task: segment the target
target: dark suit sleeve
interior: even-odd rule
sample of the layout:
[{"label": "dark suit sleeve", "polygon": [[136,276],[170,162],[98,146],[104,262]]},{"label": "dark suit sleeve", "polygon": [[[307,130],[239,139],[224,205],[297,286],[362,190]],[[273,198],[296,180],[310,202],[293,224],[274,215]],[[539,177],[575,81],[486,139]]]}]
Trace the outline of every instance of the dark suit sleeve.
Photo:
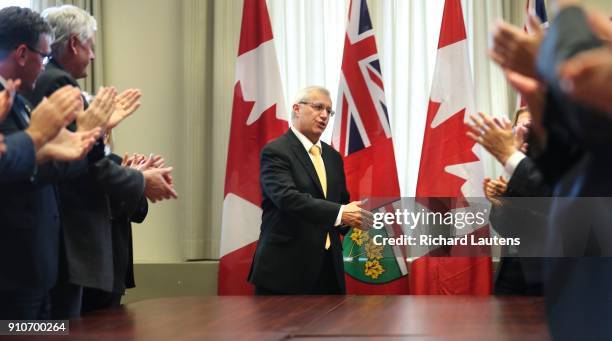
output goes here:
[{"label": "dark suit sleeve", "polygon": [[560,89],[558,70],[560,64],[579,53],[602,46],[602,43],[590,29],[584,11],[579,7],[568,7],[559,12],[559,13],[548,30],[540,49],[537,61],[537,68],[540,75],[545,81],[556,90]]},{"label": "dark suit sleeve", "polygon": [[[345,174],[344,169],[344,165],[342,157],[340,157],[340,162],[342,171],[341,174],[341,178],[343,191],[341,195],[341,204],[345,205],[349,203],[350,201],[350,195],[347,188]],[[347,225],[340,225],[338,228],[340,234],[342,235],[346,235],[350,229],[351,227]]]},{"label": "dark suit sleeve", "polygon": [[558,70],[561,64],[578,53],[600,47],[602,43],[590,29],[584,11],[578,7],[569,7],[562,10],[557,16],[550,27],[541,46],[537,61],[538,72],[548,88],[542,121],[547,131],[547,143],[544,151],[535,157],[536,162],[544,173],[544,177],[551,183],[556,183],[563,175],[587,150],[600,147],[609,143],[611,138],[612,122],[606,115],[592,108],[584,106],[568,97],[561,89],[561,84],[558,74]]},{"label": "dark suit sleeve", "polygon": [[534,225],[540,225],[535,228],[542,230],[546,224],[534,224],[534,221],[545,221],[548,211],[549,198],[551,190],[549,185],[544,181],[543,176],[539,169],[529,157],[525,157],[517,166],[507,186],[507,190],[502,200],[503,205],[500,207],[493,205],[491,211],[489,218],[493,228],[501,235],[505,237],[518,237],[532,239],[537,236],[539,231],[534,231]]},{"label": "dark suit sleeve", "polygon": [[148,202],[145,196],[142,196],[139,203],[137,208],[131,213],[130,217],[130,221],[136,223],[142,223],[146,217],[148,213]]},{"label": "dark suit sleeve", "polygon": [[298,191],[294,182],[291,169],[291,164],[287,154],[267,146],[262,150],[261,157],[260,182],[263,191],[280,211],[300,219],[306,220],[312,223],[329,226],[333,226],[338,214],[341,205],[325,200],[314,198],[309,194]]},{"label": "dark suit sleeve", "polygon": [[93,164],[90,170],[97,184],[106,191],[111,200],[115,202],[117,208],[125,212],[133,212],[138,206],[143,198],[145,182],[142,172],[119,165],[112,161],[108,156]]},{"label": "dark suit sleeve", "polygon": [[35,155],[33,142],[29,136],[23,132],[18,132],[5,137],[6,153],[0,156],[0,183],[8,183],[25,180],[32,176],[35,170]]},{"label": "dark suit sleeve", "polygon": [[[116,210],[120,212],[120,214],[124,214],[128,216],[130,221],[136,223],[142,223],[146,217],[148,213],[148,202],[144,194],[144,187],[139,201],[136,205],[132,205],[132,203],[125,203],[121,195],[115,195],[109,199],[111,199],[111,206],[114,212]],[[119,155],[115,154],[111,154],[107,157],[117,165],[121,165],[122,159]],[[124,210],[129,208],[134,210],[128,211]]]},{"label": "dark suit sleeve", "polygon": [[84,159],[70,162],[64,162],[52,161],[39,165],[36,174],[32,177],[33,183],[42,185],[66,181],[73,179],[87,173],[91,165],[92,165],[99,161],[104,155],[104,143],[97,143]]},{"label": "dark suit sleeve", "polygon": [[510,197],[537,197],[550,195],[550,187],[545,183],[541,172],[529,157],[525,157],[517,166],[513,174],[508,183],[506,195]]}]

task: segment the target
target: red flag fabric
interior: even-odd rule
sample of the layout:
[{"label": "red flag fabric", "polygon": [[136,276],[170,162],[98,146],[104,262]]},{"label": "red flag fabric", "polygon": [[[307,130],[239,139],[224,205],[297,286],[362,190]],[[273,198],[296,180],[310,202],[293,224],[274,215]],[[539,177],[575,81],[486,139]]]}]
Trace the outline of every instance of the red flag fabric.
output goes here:
[{"label": "red flag fabric", "polygon": [[[374,33],[366,1],[356,0],[350,3],[343,55],[337,105],[338,115],[335,119],[332,137],[332,145],[344,158],[347,185],[352,201],[369,199],[373,202],[384,198],[387,203],[399,199],[400,193],[393,144],[384,90],[383,80]],[[350,230],[343,242],[347,294],[408,294],[407,264],[404,250],[399,247],[388,246],[384,247],[373,244],[374,233],[381,233],[387,236],[399,236],[402,232],[400,226],[386,226],[381,231],[372,230],[363,233],[359,230]],[[380,211],[394,210],[391,204],[379,208]]]},{"label": "red flag fabric", "polygon": [[261,191],[259,183],[259,153],[267,142],[283,134],[288,128],[283,92],[270,21],[265,0],[244,0],[240,41],[236,69],[236,82],[234,88],[231,127],[226,170],[222,224],[221,247],[218,282],[218,294],[223,295],[239,295],[252,294],[255,288],[246,281],[259,235],[261,219]]},{"label": "red flag fabric", "polygon": [[[464,202],[463,198],[474,197],[483,197],[481,184],[484,176],[484,168],[479,155],[479,147],[466,136],[467,128],[465,122],[469,114],[475,114],[474,96],[468,57],[467,38],[460,0],[446,0],[442,21],[435,68],[427,115],[416,193],[419,202],[427,202],[426,198],[449,198],[457,202]],[[492,267],[490,257],[432,257],[425,255],[414,260],[411,265],[410,280],[411,294],[460,294],[487,295],[491,293],[492,285]],[[468,232],[479,236],[488,236],[488,224]]]}]

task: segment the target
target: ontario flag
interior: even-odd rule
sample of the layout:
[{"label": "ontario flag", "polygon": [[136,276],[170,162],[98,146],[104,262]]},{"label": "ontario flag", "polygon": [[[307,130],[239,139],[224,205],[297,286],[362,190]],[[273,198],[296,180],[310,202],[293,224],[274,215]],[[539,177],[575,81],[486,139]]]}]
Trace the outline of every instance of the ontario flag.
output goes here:
[{"label": "ontario flag", "polygon": [[244,0],[239,48],[236,66],[236,81],[234,89],[231,127],[226,170],[221,237],[221,253],[218,282],[218,294],[223,295],[236,295],[253,294],[254,288],[246,280],[259,235],[262,211],[261,206],[262,197],[259,182],[259,153],[267,142],[283,134],[288,128],[283,93],[271,26],[265,0]]},{"label": "ontario flag", "polygon": [[[400,194],[393,144],[384,90],[383,80],[374,32],[365,0],[350,1],[338,94],[337,109],[339,116],[335,119],[332,136],[332,146],[343,155],[347,185],[352,201],[369,199],[368,208],[378,211],[395,211]],[[343,240],[343,251],[347,293],[352,294],[407,294],[409,290],[408,286],[406,257],[401,247],[376,245],[373,241],[374,235],[381,234],[385,237],[401,236],[402,232],[399,226],[390,225],[378,230],[362,231],[358,229],[351,229]]]},{"label": "ontario flag", "polygon": [[[428,109],[416,192],[417,202],[421,203],[430,211],[440,211],[442,202],[453,203],[445,208],[447,212],[470,209],[468,198],[483,198],[482,185],[484,170],[480,155],[480,148],[466,136],[466,122],[469,115],[475,113],[475,102],[469,64],[467,39],[460,0],[446,0],[442,21],[435,67]],[[456,294],[489,295],[492,287],[492,267],[490,257],[433,257],[439,250],[432,250],[413,260],[411,265],[410,286],[412,294]],[[461,230],[461,234],[472,234],[481,237],[488,237],[488,224]],[[453,250],[446,250],[447,254],[453,254]]]}]

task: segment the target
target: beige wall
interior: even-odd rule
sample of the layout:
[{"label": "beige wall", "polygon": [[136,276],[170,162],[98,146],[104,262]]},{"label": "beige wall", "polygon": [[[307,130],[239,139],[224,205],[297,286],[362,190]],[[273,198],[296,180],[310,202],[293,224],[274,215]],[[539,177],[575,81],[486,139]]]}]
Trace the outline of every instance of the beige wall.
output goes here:
[{"label": "beige wall", "polygon": [[608,0],[584,0],[585,6],[588,8],[604,12],[604,13],[612,15],[612,1]]},{"label": "beige wall", "polygon": [[[219,1],[211,0],[103,0],[102,5],[102,24],[104,47],[104,69],[105,83],[119,88],[136,87],[143,90],[142,109],[115,130],[115,151],[122,152],[161,153],[174,169],[174,177],[180,198],[176,201],[167,201],[149,206],[149,214],[144,224],[134,226],[134,260],[139,263],[179,262],[189,259],[218,259],[224,177],[231,111],[235,58],[240,27],[242,0]],[[213,35],[213,31],[225,33]]]},{"label": "beige wall", "polygon": [[[163,155],[168,163],[180,170],[184,163],[181,143],[183,115],[181,111],[182,97],[181,66],[181,24],[180,7],[176,1],[158,0],[102,0],[104,52],[104,73],[106,84],[116,86],[120,89],[131,87],[140,88],[143,92],[142,106],[135,116],[130,118],[114,131],[115,151],[120,153],[127,152],[158,153]],[[134,240],[135,258],[136,262],[178,261],[182,260],[182,218],[180,201],[166,201],[150,206],[146,222],[141,225],[134,225]],[[175,175],[177,189],[180,194],[185,191],[184,180]]]}]

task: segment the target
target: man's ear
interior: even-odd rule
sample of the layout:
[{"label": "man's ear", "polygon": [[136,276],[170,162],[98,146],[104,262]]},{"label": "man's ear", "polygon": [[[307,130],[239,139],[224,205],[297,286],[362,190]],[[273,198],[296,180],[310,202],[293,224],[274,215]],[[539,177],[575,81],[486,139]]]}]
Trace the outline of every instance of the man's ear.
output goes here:
[{"label": "man's ear", "polygon": [[299,105],[298,103],[294,103],[292,107],[293,112],[295,112],[296,116],[296,118],[299,113]]},{"label": "man's ear", "polygon": [[23,66],[21,67],[25,66],[27,58],[27,54],[26,50],[28,49],[26,45],[24,44],[20,44],[16,49],[11,52],[14,56],[14,58],[18,65]]},{"label": "man's ear", "polygon": [[78,54],[77,43],[78,45],[78,38],[74,35],[72,35],[69,39],[67,48],[75,55]]}]

